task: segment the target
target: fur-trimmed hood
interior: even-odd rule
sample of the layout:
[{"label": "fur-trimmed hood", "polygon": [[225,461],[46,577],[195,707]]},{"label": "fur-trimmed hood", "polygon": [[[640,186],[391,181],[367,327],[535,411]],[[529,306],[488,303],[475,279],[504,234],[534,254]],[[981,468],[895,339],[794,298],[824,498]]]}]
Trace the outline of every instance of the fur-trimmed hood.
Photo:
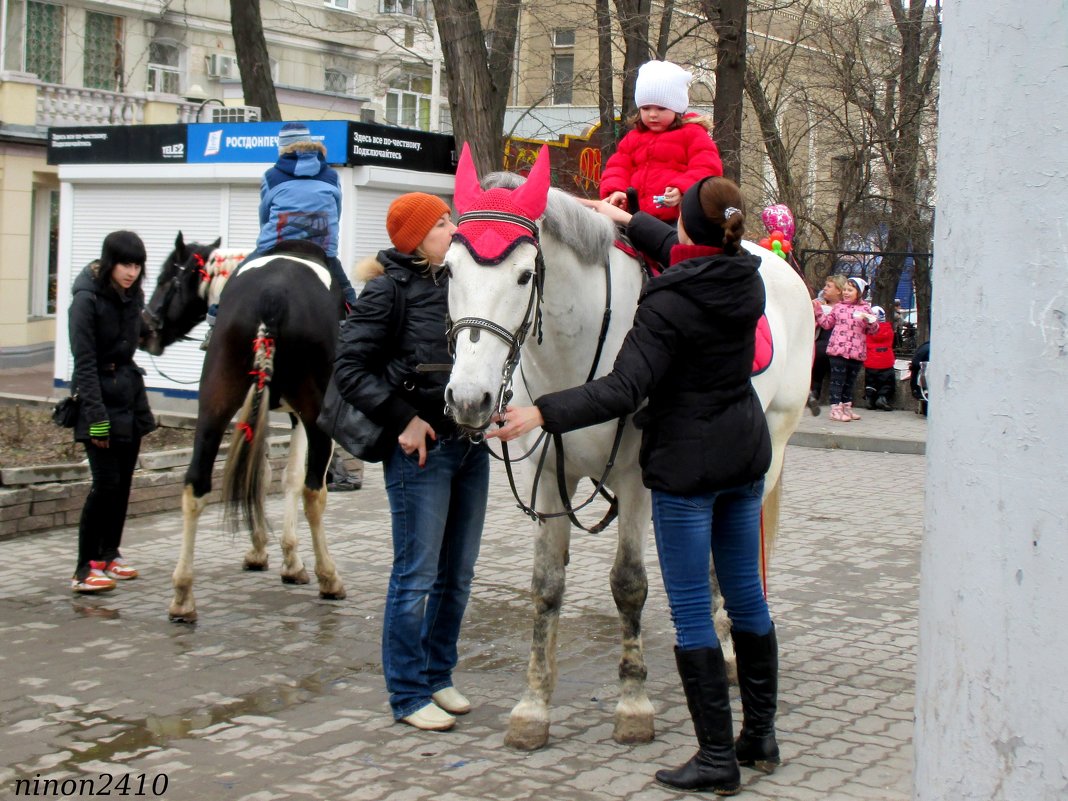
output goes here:
[{"label": "fur-trimmed hood", "polygon": [[355,269],[355,279],[359,282],[366,282],[381,275],[385,275],[385,266],[378,260],[377,256],[367,256],[357,262]]}]

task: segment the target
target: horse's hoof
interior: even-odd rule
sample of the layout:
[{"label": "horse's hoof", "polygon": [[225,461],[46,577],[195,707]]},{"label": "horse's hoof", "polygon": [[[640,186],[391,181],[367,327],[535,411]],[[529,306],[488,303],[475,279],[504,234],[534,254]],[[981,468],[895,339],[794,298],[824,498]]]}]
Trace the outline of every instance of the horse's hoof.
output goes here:
[{"label": "horse's hoof", "polygon": [[301,585],[310,583],[309,575],[306,570],[302,568],[300,571],[294,574],[282,574],[281,579],[284,584],[297,584]]},{"label": "horse's hoof", "polygon": [[508,730],[505,737],[505,745],[514,749],[528,751],[540,749],[548,743],[549,735],[549,722],[546,711],[535,711],[531,705],[520,702],[510,715]]},{"label": "horse's hoof", "polygon": [[613,738],[617,743],[626,745],[647,743],[652,741],[655,736],[654,713],[650,702],[646,700],[642,702],[629,703],[627,711],[617,709],[613,734]]},{"label": "horse's hoof", "polygon": [[193,624],[197,622],[198,614],[195,608],[183,609],[172,604],[168,612],[169,622],[178,623]]},{"label": "horse's hoof", "polygon": [[268,567],[268,560],[266,559],[259,561],[254,561],[246,557],[243,563],[243,570],[248,571],[265,571]]},{"label": "horse's hoof", "polygon": [[347,596],[346,590],[340,580],[335,579],[334,581],[328,583],[324,586],[323,582],[320,582],[320,590],[319,592],[320,598],[328,600],[344,600]]}]

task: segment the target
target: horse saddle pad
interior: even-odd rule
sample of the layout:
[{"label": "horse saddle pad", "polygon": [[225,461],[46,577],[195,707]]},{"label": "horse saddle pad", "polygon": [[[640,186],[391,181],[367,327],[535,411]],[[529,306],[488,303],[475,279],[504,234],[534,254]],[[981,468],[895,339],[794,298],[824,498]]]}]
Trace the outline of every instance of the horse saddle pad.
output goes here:
[{"label": "horse saddle pad", "polygon": [[766,370],[772,361],[774,348],[771,329],[766,315],[762,315],[758,322],[755,335],[755,349],[752,372],[757,375]]}]

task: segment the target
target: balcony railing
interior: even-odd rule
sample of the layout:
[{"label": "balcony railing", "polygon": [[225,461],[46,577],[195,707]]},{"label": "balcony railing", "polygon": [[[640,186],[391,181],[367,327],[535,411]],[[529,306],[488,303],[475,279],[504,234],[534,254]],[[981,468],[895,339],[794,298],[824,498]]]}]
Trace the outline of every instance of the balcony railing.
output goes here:
[{"label": "balcony railing", "polygon": [[134,125],[143,124],[145,120],[145,104],[153,100],[175,106],[175,123],[196,122],[198,109],[202,106],[199,102],[192,102],[170,95],[159,96],[142,94],[120,93],[50,84],[39,84],[37,94],[36,124],[43,127],[111,125]]},{"label": "balcony railing", "polygon": [[101,90],[79,88],[50,84],[41,84],[37,94],[37,108],[36,121],[39,126],[58,126],[130,125],[143,123],[145,98],[132,95]]}]

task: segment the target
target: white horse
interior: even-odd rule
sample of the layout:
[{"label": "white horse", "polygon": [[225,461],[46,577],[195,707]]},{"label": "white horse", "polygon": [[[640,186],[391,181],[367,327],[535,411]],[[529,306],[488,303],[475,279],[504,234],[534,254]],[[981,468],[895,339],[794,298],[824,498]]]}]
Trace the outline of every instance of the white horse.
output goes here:
[{"label": "white horse", "polygon": [[[484,430],[510,384],[516,405],[525,405],[544,393],[585,383],[596,361],[595,377],[607,374],[630,327],[644,278],[637,260],[615,247],[615,225],[561,191],[549,189],[547,148],[543,148],[526,182],[511,174],[493,174],[482,191],[465,145],[456,177],[455,202],[461,214],[458,234],[445,259],[450,272],[449,307],[456,358],[445,398],[456,423],[473,430]],[[648,589],[642,554],[651,510],[650,494],[642,485],[638,457],[640,432],[627,421],[606,485],[619,499],[618,545],[611,575],[612,591],[622,625],[622,655],[619,666],[620,698],[615,711],[614,739],[622,743],[646,742],[654,737],[653,709],[644,689],[646,673],[641,641],[641,615]],[[548,705],[557,679],[555,656],[559,615],[563,599],[571,528],[556,481],[556,448],[549,446],[532,505],[541,516],[536,526],[532,585],[535,619],[525,694],[511,712],[506,744],[532,750],[547,744],[549,727]],[[761,257],[768,298],[766,311],[774,339],[774,356],[768,368],[754,379],[768,418],[775,456],[765,484],[765,526],[768,542],[775,534],[784,446],[797,425],[808,395],[813,345],[811,301],[804,283],[780,257],[747,242],[745,247]],[[564,435],[564,487],[570,502],[581,477],[602,477],[613,449],[617,424],[608,422]],[[520,455],[534,447],[536,431],[518,441]],[[537,224],[527,236],[513,218],[518,215]],[[524,497],[529,499],[534,470],[527,470]],[[604,326],[606,305],[610,306],[611,320]],[[598,358],[598,340],[603,334],[605,344]],[[536,462],[540,449],[525,464]],[[514,368],[521,347],[521,365]]]}]

